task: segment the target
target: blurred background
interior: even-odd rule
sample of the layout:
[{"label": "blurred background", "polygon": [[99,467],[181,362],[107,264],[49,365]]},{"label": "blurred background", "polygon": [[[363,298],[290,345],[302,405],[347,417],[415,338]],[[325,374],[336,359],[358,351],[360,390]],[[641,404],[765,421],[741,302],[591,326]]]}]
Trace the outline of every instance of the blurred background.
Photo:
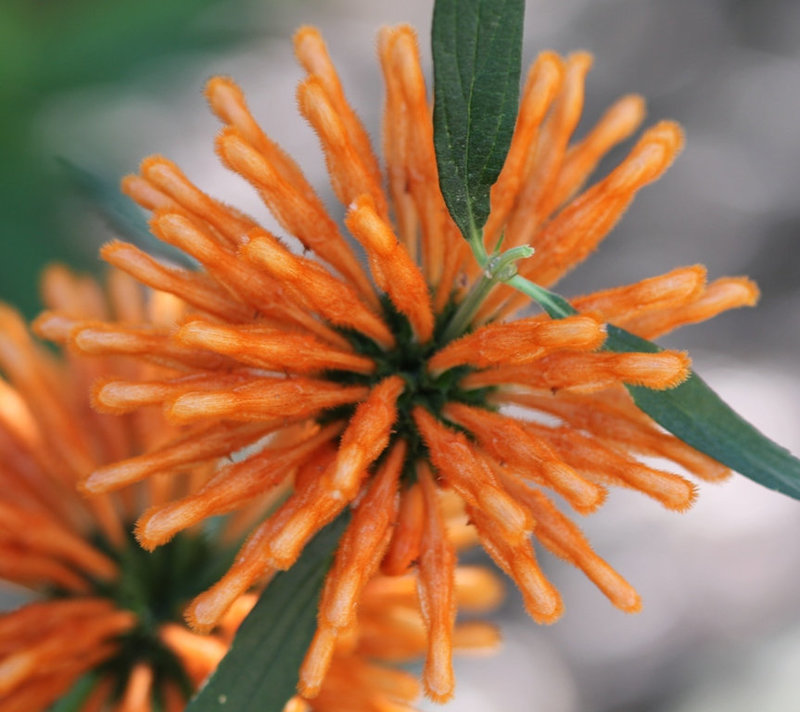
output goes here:
[{"label": "blurred background", "polygon": [[[85,270],[99,270],[95,251],[122,226],[141,231],[141,215],[117,195],[118,178],[154,152],[176,160],[199,186],[275,227],[250,187],[218,165],[211,145],[217,125],[201,97],[204,80],[217,73],[232,75],[245,88],[252,109],[269,134],[298,159],[316,188],[334,205],[314,135],[296,113],[293,89],[301,75],[293,60],[289,36],[303,22],[322,28],[350,97],[373,136],[378,138],[382,90],[374,56],[375,32],[381,24],[405,21],[416,25],[429,68],[430,1],[336,0],[283,3],[268,0],[146,0],[130,3],[101,0],[3,0],[0,15],[0,296],[33,315],[38,308],[37,275],[43,264],[59,259]],[[800,92],[800,2],[788,0],[528,0],[524,52],[527,63],[542,49],[590,49],[597,59],[589,79],[583,132],[618,95],[639,91],[648,99],[650,119],[675,118],[687,128],[687,149],[664,179],[644,191],[600,251],[558,287],[566,295],[633,281],[685,264],[705,262],[711,276],[747,273],[759,282],[763,295],[759,308],[725,315],[704,326],[685,329],[664,343],[691,350],[697,370],[734,406],[779,442],[800,454]],[[667,513],[640,497],[615,491],[606,508],[583,523],[595,546],[642,594],[645,609],[636,617],[618,613],[580,574],[542,553],[543,567],[563,592],[567,611],[558,625],[544,629],[527,620],[513,592],[499,617],[506,643],[498,657],[459,661],[457,696],[447,709],[516,712],[743,712],[800,710],[800,504],[736,477],[723,486],[703,487],[698,505],[684,516]],[[622,148],[599,171],[619,160]]]}]

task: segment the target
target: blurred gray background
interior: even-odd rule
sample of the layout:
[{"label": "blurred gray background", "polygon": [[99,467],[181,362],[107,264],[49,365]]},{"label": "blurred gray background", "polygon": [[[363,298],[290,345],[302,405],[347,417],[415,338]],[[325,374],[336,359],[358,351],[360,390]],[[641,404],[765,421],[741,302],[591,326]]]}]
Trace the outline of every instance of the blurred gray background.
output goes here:
[{"label": "blurred gray background", "polygon": [[[705,263],[711,276],[747,273],[759,282],[763,295],[759,308],[727,314],[706,325],[684,329],[666,343],[691,350],[697,370],[740,411],[778,441],[800,454],[800,5],[797,0],[529,0],[523,53],[527,64],[542,49],[588,49],[595,54],[581,134],[616,97],[635,90],[648,99],[650,121],[673,117],[685,125],[688,147],[664,179],[644,191],[600,251],[558,287],[567,294],[634,281],[684,264]],[[500,617],[506,643],[498,657],[459,661],[457,696],[448,710],[518,712],[735,712],[800,710],[800,504],[736,478],[721,486],[703,486],[698,504],[685,516],[668,513],[641,497],[614,491],[606,508],[582,523],[598,551],[639,589],[645,609],[634,617],[617,612],[578,572],[542,553],[544,568],[565,595],[566,614],[554,627],[542,628],[526,619],[517,596],[511,592]],[[0,112],[1,125],[23,123],[35,156],[6,137],[5,156],[16,155],[33,177],[24,197],[43,186],[30,213],[48,224],[18,222],[18,201],[0,201],[4,231],[0,261],[0,297],[35,309],[34,271],[50,254],[65,255],[91,269],[97,247],[112,233],[59,178],[52,159],[61,155],[113,182],[151,152],[175,159],[198,185],[274,226],[249,186],[219,166],[211,145],[217,126],[201,95],[204,80],[216,73],[232,75],[246,90],[251,107],[269,134],[300,160],[312,182],[333,205],[316,139],[295,111],[294,88],[301,75],[292,58],[290,33],[303,22],[322,28],[349,95],[373,136],[378,138],[382,93],[375,57],[375,33],[381,24],[406,21],[418,27],[427,66],[431,3],[418,0],[337,0],[290,3],[204,1],[185,4],[185,17],[144,21],[131,42],[140,52],[123,68],[63,85],[27,84],[25,47],[19,50],[20,83],[36,99],[24,102],[7,87]],[[601,172],[620,158],[624,148],[601,166]],[[27,248],[23,271],[14,259]]]}]

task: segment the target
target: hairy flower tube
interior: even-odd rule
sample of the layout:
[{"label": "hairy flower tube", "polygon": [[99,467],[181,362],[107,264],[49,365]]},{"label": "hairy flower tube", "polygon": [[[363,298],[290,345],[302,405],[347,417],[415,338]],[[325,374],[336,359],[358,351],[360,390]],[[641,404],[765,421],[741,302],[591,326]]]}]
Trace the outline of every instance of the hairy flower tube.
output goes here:
[{"label": "hairy flower tube", "polygon": [[[315,712],[357,712],[375,710],[390,712],[414,712],[411,706],[419,695],[419,684],[414,675],[390,666],[417,658],[425,652],[427,645],[427,631],[416,589],[416,577],[411,574],[389,576],[378,573],[363,588],[359,601],[355,626],[337,637],[336,645],[321,687],[313,697],[305,699],[298,696],[289,702],[283,712],[299,712],[306,709]],[[502,598],[503,588],[492,573],[480,567],[457,566],[454,578],[454,596],[459,612],[480,613],[494,609]],[[453,633],[453,647],[458,652],[472,655],[494,652],[499,642],[498,632],[490,625],[476,619],[456,622]],[[453,521],[454,533],[451,539],[455,546],[458,542],[458,523]]]},{"label": "hairy flower tube", "polygon": [[[183,468],[180,477],[153,478],[121,494],[81,498],[74,488],[78,480],[106,463],[140,453],[176,436],[158,410],[124,418],[94,413],[88,402],[89,383],[97,377],[121,372],[130,376],[159,374],[162,367],[111,358],[91,359],[73,354],[63,363],[32,341],[22,320],[12,309],[0,305],[0,367],[10,380],[0,380],[0,580],[30,589],[37,597],[18,609],[0,614],[0,707],[5,712],[38,712],[72,690],[82,689],[81,711],[147,712],[156,709],[178,712],[225,654],[235,631],[256,600],[255,593],[238,597],[209,636],[190,632],[183,620],[183,606],[224,571],[253,515],[262,514],[274,501],[275,492],[226,519],[214,531],[196,527],[151,554],[140,549],[127,532],[138,511],[186,495],[215,475],[215,467]],[[297,697],[286,708],[334,712],[383,709],[408,710],[420,692],[415,678],[386,664],[415,657],[425,650],[425,630],[410,578],[374,576],[361,595],[359,620],[338,644],[318,696],[310,705]],[[153,294],[147,302],[139,285],[123,273],[113,272],[110,281],[110,306],[95,282],[52,267],[44,279],[46,301],[67,318],[115,318],[173,325],[180,317],[184,305],[169,294]],[[499,603],[503,591],[491,573],[477,567],[460,567],[456,573],[456,597],[463,610],[485,611]],[[492,650],[498,641],[494,628],[475,620],[457,626],[455,640],[460,650]],[[451,541],[467,542],[458,510],[450,507]],[[39,327],[54,336],[64,325],[47,318]]]},{"label": "hairy flower tube", "polygon": [[[276,572],[291,567],[313,535],[347,508],[355,509],[323,591],[318,629],[301,670],[300,692],[309,699],[318,693],[337,644],[352,627],[360,595],[374,571],[400,576],[414,571],[427,634],[424,690],[436,701],[451,697],[456,556],[443,513],[443,491],[457,497],[484,548],[519,587],[531,617],[546,624],[560,617],[563,601],[538,566],[533,541],[580,568],[619,609],[635,612],[641,605],[636,591],[594,551],[575,523],[555,506],[553,492],[579,515],[596,511],[611,486],[634,488],[672,510],[685,510],[695,498],[695,487],[684,476],[645,465],[638,456],[657,456],[704,480],[722,480],[727,468],[666,433],[635,407],[622,384],[667,390],[687,378],[690,360],[683,352],[613,353],[601,350],[609,322],[648,339],[757,300],[757,289],[743,277],[706,282],[706,270],[696,265],[571,300],[579,315],[563,319],[519,315],[528,298],[482,273],[446,209],[438,184],[430,108],[413,30],[404,26],[381,30],[378,49],[385,87],[381,166],[363,126],[350,105],[318,31],[303,27],[295,36],[295,53],[307,72],[296,93],[300,111],[319,136],[334,193],[346,210],[344,229],[331,217],[297,165],[255,122],[238,87],[228,78],[211,79],[205,95],[224,125],[215,146],[223,163],[250,181],[285,232],[305,247],[301,256],[244,214],[206,195],[166,158],[153,156],[123,182],[123,191],[150,212],[153,235],[193,257],[197,270],[167,264],[127,242],[113,241],[102,249],[104,259],[144,283],[179,297],[191,308],[178,324],[148,324],[135,319],[84,321],[51,311],[39,320],[40,333],[66,341],[81,354],[131,356],[160,368],[157,376],[106,379],[94,387],[94,406],[121,415],[158,405],[178,434],[143,454],[99,467],[81,485],[95,496],[153,477],[168,479],[188,466],[206,466],[273,433],[278,446],[253,449],[183,495],[155,504],[138,520],[136,536],[150,550],[209,517],[241,509],[281,487],[292,487],[287,499],[251,532],[226,574],[188,606],[188,621],[198,632],[212,629],[240,596]],[[587,256],[606,236],[640,189],[664,173],[683,145],[680,127],[665,120],[644,131],[620,164],[589,187],[583,187],[605,153],[637,131],[645,111],[640,96],[622,97],[579,141],[571,138],[581,113],[590,55],[542,53],[529,70],[506,163],[491,193],[491,211],[482,236],[489,252],[498,242],[524,260],[496,266],[548,287]]]}]

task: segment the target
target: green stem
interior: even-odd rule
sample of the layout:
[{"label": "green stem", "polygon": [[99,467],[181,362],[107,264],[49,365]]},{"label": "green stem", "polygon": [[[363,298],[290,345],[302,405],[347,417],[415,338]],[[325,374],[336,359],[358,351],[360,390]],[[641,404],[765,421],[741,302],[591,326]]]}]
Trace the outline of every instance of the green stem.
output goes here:
[{"label": "green stem", "polygon": [[468,242],[475,258],[481,268],[484,268],[489,260],[489,256],[483,244],[483,239],[481,234],[473,234],[473,235],[468,241]]},{"label": "green stem", "polygon": [[511,279],[507,280],[507,284],[530,297],[544,308],[552,318],[563,318],[578,313],[565,299],[519,275],[515,275]]},{"label": "green stem", "polygon": [[490,278],[484,273],[478,282],[474,284],[465,298],[459,305],[445,329],[442,338],[444,343],[451,341],[465,332],[475,314],[497,281]]},{"label": "green stem", "polygon": [[516,264],[519,260],[530,257],[534,252],[533,248],[526,246],[515,247],[500,254],[494,254],[490,257],[484,248],[482,238],[468,240],[474,255],[484,273],[478,282],[474,284],[467,296],[459,305],[455,313],[448,324],[443,334],[443,340],[447,342],[463,334],[467,329],[478,310],[494,286],[499,282],[507,282],[516,275]]}]

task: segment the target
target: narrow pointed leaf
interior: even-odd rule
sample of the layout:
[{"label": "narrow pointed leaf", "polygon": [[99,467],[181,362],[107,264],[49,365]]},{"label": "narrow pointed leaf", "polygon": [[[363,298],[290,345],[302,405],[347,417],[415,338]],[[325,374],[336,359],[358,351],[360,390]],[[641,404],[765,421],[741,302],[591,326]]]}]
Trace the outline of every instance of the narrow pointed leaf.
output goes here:
[{"label": "narrow pointed leaf", "polygon": [[89,697],[98,681],[98,676],[93,673],[88,673],[78,679],[68,691],[56,702],[49,707],[48,712],[80,712],[84,707],[85,703]]},{"label": "narrow pointed leaf", "polygon": [[295,694],[299,669],[315,630],[318,604],[325,576],[332,562],[334,551],[349,518],[344,513],[321,531],[306,547],[301,557],[288,571],[277,574],[239,629],[229,651],[209,680],[187,707],[185,712],[282,712],[285,703]]},{"label": "narrow pointed leaf", "polygon": [[464,236],[475,239],[486,221],[490,209],[489,193],[501,170],[510,144],[518,108],[524,0],[436,0],[433,14],[432,45],[434,69],[434,137],[440,187],[449,211]]},{"label": "narrow pointed leaf", "polygon": [[[760,484],[800,500],[800,461],[761,433],[731,409],[695,372],[684,383],[670,390],[659,391],[633,386],[627,386],[638,407],[666,429],[691,446]],[[658,346],[610,324],[605,349],[620,352],[655,352],[661,350]]]},{"label": "narrow pointed leaf", "polygon": [[[667,390],[654,390],[643,387],[627,386],[637,406],[668,431],[691,446],[758,483],[800,500],[800,461],[787,450],[766,437],[734,411],[695,373],[691,373],[687,380],[675,388]],[[552,318],[561,318],[578,313],[563,297],[524,280],[509,282],[537,300]],[[662,350],[656,345],[609,323],[607,340],[602,348],[616,352],[656,352]]]}]

